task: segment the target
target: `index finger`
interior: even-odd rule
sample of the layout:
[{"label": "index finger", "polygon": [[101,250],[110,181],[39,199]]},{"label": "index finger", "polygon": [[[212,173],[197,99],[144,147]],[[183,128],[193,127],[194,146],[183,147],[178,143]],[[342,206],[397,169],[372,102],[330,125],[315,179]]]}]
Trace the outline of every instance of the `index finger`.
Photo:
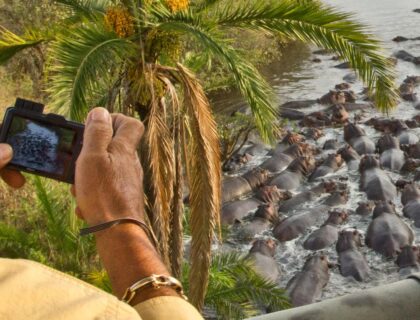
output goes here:
[{"label": "index finger", "polygon": [[112,142],[123,145],[134,151],[136,150],[138,146],[142,136],[144,132],[144,126],[141,121],[131,117],[125,116],[121,114],[112,114],[113,127],[114,131],[114,136]]}]

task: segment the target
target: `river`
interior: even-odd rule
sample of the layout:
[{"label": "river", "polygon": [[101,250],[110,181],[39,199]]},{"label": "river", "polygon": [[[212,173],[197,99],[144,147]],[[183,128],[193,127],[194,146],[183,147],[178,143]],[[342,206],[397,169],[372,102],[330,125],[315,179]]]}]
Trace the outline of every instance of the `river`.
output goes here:
[{"label": "river", "polygon": [[[351,71],[333,68],[339,62],[331,60],[331,56],[316,56],[311,53],[317,48],[310,48],[300,45],[293,45],[280,62],[276,62],[265,67],[262,71],[274,88],[278,104],[294,100],[315,99],[320,97],[337,84],[343,82],[343,77]],[[398,43],[391,41],[395,36],[416,37],[420,36],[420,14],[412,11],[420,6],[420,0],[324,0],[325,3],[332,5],[343,11],[354,12],[355,19],[370,26],[370,30],[382,40],[384,49],[387,56],[399,50],[405,50],[416,56],[420,56],[420,41],[410,41]],[[398,273],[398,268],[394,262],[386,259],[365,247],[361,250],[366,256],[372,271],[369,281],[361,283],[351,279],[342,277],[339,272],[338,268],[332,269],[330,280],[323,293],[321,300],[399,280],[405,276]],[[298,239],[281,244],[277,248],[276,258],[283,272],[279,285],[285,286],[292,276],[302,268],[305,259],[310,253],[302,248],[302,244],[308,233]],[[335,177],[348,176],[351,195],[350,200],[345,208],[354,209],[359,201],[366,199],[366,195],[360,192],[358,186],[359,176],[358,172],[350,172],[343,168],[336,173]],[[398,86],[407,75],[420,75],[418,68],[412,63],[399,60],[396,68]],[[401,102],[395,110],[391,111],[390,116],[407,119],[418,113],[411,102]],[[217,104],[235,108],[244,104],[236,92],[226,95],[217,97]],[[355,227],[365,233],[371,217],[351,216],[344,228]],[[317,142],[320,147],[325,140],[334,137],[343,142],[342,129],[325,129],[326,136]],[[369,127],[365,126],[368,135],[375,141],[381,134]],[[325,251],[334,263],[337,259],[337,255],[333,247]],[[363,87],[363,83],[357,82],[350,88],[356,92],[360,92]],[[415,229],[412,223],[404,218],[415,230],[417,243],[420,243],[420,229]],[[250,246],[241,244],[241,248],[244,253],[248,250]],[[401,178],[399,174],[389,172],[393,179]],[[395,199],[400,214],[401,204],[399,199]],[[316,63],[311,61],[316,57],[320,58],[322,62]],[[252,165],[259,164],[263,159],[253,160]],[[263,236],[271,237],[270,231],[263,234]],[[370,116],[378,115],[378,112],[372,112]],[[414,130],[419,136],[420,130]]]}]

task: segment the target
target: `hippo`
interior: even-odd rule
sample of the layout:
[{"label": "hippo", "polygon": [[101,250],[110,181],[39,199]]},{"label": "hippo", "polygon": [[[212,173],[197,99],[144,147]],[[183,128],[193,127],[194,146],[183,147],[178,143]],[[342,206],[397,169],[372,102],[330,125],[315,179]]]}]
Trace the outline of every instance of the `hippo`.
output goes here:
[{"label": "hippo", "polygon": [[401,275],[402,274],[407,275],[416,272],[420,271],[420,246],[412,245],[408,245],[402,248],[401,247],[401,251],[396,260],[396,263],[399,267]]},{"label": "hippo", "polygon": [[393,201],[397,194],[396,186],[393,183],[390,178],[380,167],[379,161],[375,156],[371,155],[366,155],[361,159],[359,169],[361,174],[360,185],[360,190],[365,192],[369,200]]},{"label": "hippo", "polygon": [[342,105],[348,113],[349,112],[361,110],[367,110],[375,108],[373,103],[353,103],[347,102],[343,104]]},{"label": "hippo", "polygon": [[293,306],[296,307],[312,303],[321,297],[322,291],[329,281],[329,269],[331,265],[328,261],[327,256],[318,253],[308,258],[305,263],[302,270],[295,275],[287,284],[286,291],[290,298]]},{"label": "hippo", "polygon": [[393,258],[400,253],[402,247],[413,244],[414,234],[411,228],[396,214],[395,207],[392,202],[381,201],[377,203],[373,213],[373,219],[368,228],[365,242],[368,247],[388,258]]},{"label": "hippo", "polygon": [[321,227],[310,234],[303,244],[303,247],[307,250],[319,250],[328,247],[337,241],[338,237],[338,226],[346,221],[348,217],[347,211],[343,210],[334,210],[329,213],[328,218]]},{"label": "hippo", "polygon": [[370,154],[375,153],[375,145],[372,140],[367,137],[364,130],[360,127],[352,123],[347,123],[344,128],[344,140],[354,148],[359,155]]},{"label": "hippo", "polygon": [[356,214],[364,216],[371,215],[375,206],[375,203],[372,201],[361,201],[363,202],[358,202],[358,206],[355,211]]},{"label": "hippo", "polygon": [[405,172],[403,173],[410,172],[415,172],[418,167],[419,169],[420,165],[420,159],[418,159],[408,158],[403,165],[401,169],[401,172]]},{"label": "hippo", "polygon": [[349,115],[345,107],[346,106],[339,104],[341,105],[334,105],[331,109],[331,114],[332,112],[331,118],[331,122],[334,124],[343,124],[347,122],[349,118]]},{"label": "hippo", "polygon": [[223,180],[222,187],[222,202],[224,203],[235,199],[256,189],[261,186],[267,181],[268,177],[268,171],[257,168],[246,173],[242,176],[238,177],[229,177]]},{"label": "hippo", "polygon": [[305,127],[323,127],[331,125],[331,120],[328,114],[327,114],[323,111],[317,111],[309,114],[304,117],[299,123],[300,126]]},{"label": "hippo", "polygon": [[323,146],[323,150],[337,150],[339,148],[339,144],[337,140],[338,139],[330,139],[326,141],[325,142]]},{"label": "hippo", "polygon": [[256,273],[267,280],[271,282],[276,282],[281,274],[277,263],[274,258],[276,246],[275,241],[271,239],[266,240],[256,240],[253,244],[251,248],[247,257]]},{"label": "hippo", "polygon": [[286,169],[289,164],[295,159],[300,156],[304,156],[307,152],[306,144],[302,144],[293,144],[286,149],[280,153],[275,153],[269,158],[263,162],[260,166],[260,168],[270,171],[272,173],[277,173],[282,171]]},{"label": "hippo", "polygon": [[265,203],[278,203],[279,201],[291,199],[292,195],[290,192],[280,190],[275,186],[262,186],[257,190],[255,194],[255,198]]},{"label": "hippo", "polygon": [[346,82],[335,85],[335,89],[338,90],[343,90],[350,89],[351,85],[348,83],[344,83]]},{"label": "hippo", "polygon": [[280,109],[286,108],[291,109],[301,109],[308,108],[317,103],[317,100],[301,100],[299,101],[292,101],[285,103],[280,106]]},{"label": "hippo", "polygon": [[244,149],[243,154],[247,154],[251,156],[254,156],[259,155],[265,153],[267,149],[266,145],[259,143],[251,142],[251,145]]},{"label": "hippo", "polygon": [[404,188],[403,193],[402,191],[401,201],[403,205],[403,214],[408,218],[414,221],[414,225],[420,229],[420,188],[416,184],[412,183],[413,184],[407,184]]},{"label": "hippo", "polygon": [[247,153],[243,154],[237,153],[232,156],[229,160],[224,163],[222,167],[223,171],[228,172],[233,172],[238,170],[242,167],[252,159],[252,155],[251,155]]},{"label": "hippo", "polygon": [[252,239],[256,235],[269,229],[272,224],[278,223],[279,219],[279,215],[277,213],[273,203],[269,203],[267,204],[263,204],[259,206],[253,218],[248,222],[244,224],[237,224],[238,232],[238,237],[242,239]]},{"label": "hippo", "polygon": [[276,176],[269,182],[269,185],[275,185],[279,188],[285,190],[294,190],[300,186],[305,176],[307,176],[314,170],[315,166],[315,159],[311,156],[303,156],[295,159],[287,168],[287,169]]},{"label": "hippo", "polygon": [[349,145],[347,145],[337,151],[337,154],[340,154],[343,159],[346,163],[347,166],[349,170],[354,170],[358,169],[360,160],[361,158],[359,154]]},{"label": "hippo", "polygon": [[338,240],[336,246],[336,250],[338,254],[338,257],[340,272],[344,277],[352,277],[358,281],[365,281],[369,274],[370,270],[365,257],[358,249],[358,248],[362,246],[362,236],[358,230],[344,230],[339,233]]},{"label": "hippo", "polygon": [[415,58],[413,55],[404,50],[399,50],[398,52],[394,53],[394,55],[395,57],[404,61],[411,62],[413,62]]},{"label": "hippo", "polygon": [[401,149],[407,153],[408,157],[416,159],[420,159],[420,142],[419,142],[415,144],[403,145],[401,145]]},{"label": "hippo", "polygon": [[404,82],[400,85],[399,90],[399,92],[402,99],[407,101],[411,101],[413,102],[417,100],[417,96],[415,92],[414,91],[414,84],[409,82]]},{"label": "hippo", "polygon": [[284,242],[292,240],[296,238],[301,234],[302,234],[309,228],[318,223],[321,218],[323,217],[330,207],[325,205],[318,205],[318,206],[308,210],[308,211],[291,216],[281,221],[274,227],[273,232],[274,237],[281,242]]},{"label": "hippo", "polygon": [[396,120],[393,130],[394,134],[399,138],[400,144],[406,144],[410,145],[411,144],[415,144],[419,142],[419,138],[415,133],[411,132],[405,122],[398,120],[397,122]]},{"label": "hippo", "polygon": [[399,140],[389,134],[386,134],[380,138],[377,143],[378,150],[380,154],[380,163],[382,167],[390,169],[396,171],[400,171],[403,166],[405,161],[405,157],[404,153],[400,148]]},{"label": "hippo", "polygon": [[331,195],[326,198],[322,203],[323,204],[332,207],[336,207],[347,203],[349,198],[349,191],[347,190],[339,190],[332,192]]},{"label": "hippo", "polygon": [[277,155],[284,152],[284,151],[292,145],[301,143],[304,141],[304,137],[301,135],[297,133],[292,132],[288,132],[286,136],[284,137],[280,143],[278,143],[274,150],[271,151],[267,154],[272,155]]},{"label": "hippo", "polygon": [[288,108],[281,108],[279,113],[281,118],[292,120],[302,120],[304,117],[305,115],[306,114],[300,111]]},{"label": "hippo", "polygon": [[314,180],[324,176],[335,172],[342,166],[343,162],[343,160],[340,154],[330,154],[320,166],[316,168],[314,172],[309,176],[308,181],[314,181]]},{"label": "hippo", "polygon": [[230,225],[242,220],[245,217],[252,211],[256,210],[262,203],[261,201],[254,198],[250,198],[250,199],[234,201],[226,204],[222,207],[221,212],[221,223],[224,225]]},{"label": "hippo", "polygon": [[344,92],[336,90],[331,90],[326,94],[322,96],[322,97],[317,100],[318,103],[328,105],[332,105],[344,103],[346,102],[346,97],[344,93]]},{"label": "hippo", "polygon": [[301,132],[307,139],[311,139],[315,141],[317,140],[324,135],[323,131],[321,129],[317,128],[306,128],[301,131]]},{"label": "hippo", "polygon": [[322,193],[331,193],[337,190],[338,186],[335,182],[329,181],[325,181],[327,182],[322,182],[316,186],[309,190],[302,192],[283,202],[279,206],[279,212],[286,213],[290,212],[298,208],[307,202],[312,201],[319,197]]}]

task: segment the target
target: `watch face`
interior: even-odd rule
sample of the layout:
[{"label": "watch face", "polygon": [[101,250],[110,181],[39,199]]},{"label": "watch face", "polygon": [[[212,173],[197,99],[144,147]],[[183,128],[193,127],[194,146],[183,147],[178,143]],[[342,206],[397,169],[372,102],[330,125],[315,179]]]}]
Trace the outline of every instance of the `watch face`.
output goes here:
[{"label": "watch face", "polygon": [[56,125],[36,120],[31,119],[18,115],[14,115],[8,130],[6,142],[12,146],[13,150],[13,158],[10,164],[22,167],[29,171],[38,171],[43,173],[61,176],[66,173],[73,159],[73,153],[76,136],[76,132],[71,129],[60,127]]}]

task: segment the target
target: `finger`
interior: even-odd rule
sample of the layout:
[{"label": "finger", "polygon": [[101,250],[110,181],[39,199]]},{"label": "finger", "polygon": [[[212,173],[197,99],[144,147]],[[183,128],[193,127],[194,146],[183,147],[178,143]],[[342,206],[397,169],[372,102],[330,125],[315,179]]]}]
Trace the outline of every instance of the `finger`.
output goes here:
[{"label": "finger", "polygon": [[138,120],[134,118],[128,117],[121,114],[113,114],[112,116],[114,133],[113,142],[111,143],[117,143],[122,144],[132,150],[136,150],[143,134],[144,130],[144,125]]},{"label": "finger", "polygon": [[7,169],[3,169],[0,173],[0,175],[5,182],[10,186],[14,188],[20,188],[25,184],[26,180],[24,176],[19,172],[14,170]]},{"label": "finger", "polygon": [[75,185],[71,185],[70,190],[71,193],[73,197],[76,197],[76,192]]},{"label": "finger", "polygon": [[10,161],[12,159],[13,155],[13,151],[11,146],[7,144],[3,143],[0,143],[0,169],[4,168]]},{"label": "finger", "polygon": [[84,135],[82,153],[89,153],[102,152],[106,151],[112,139],[113,132],[112,125],[112,120],[110,115],[108,111],[104,108],[95,108],[89,113],[86,125]]}]

